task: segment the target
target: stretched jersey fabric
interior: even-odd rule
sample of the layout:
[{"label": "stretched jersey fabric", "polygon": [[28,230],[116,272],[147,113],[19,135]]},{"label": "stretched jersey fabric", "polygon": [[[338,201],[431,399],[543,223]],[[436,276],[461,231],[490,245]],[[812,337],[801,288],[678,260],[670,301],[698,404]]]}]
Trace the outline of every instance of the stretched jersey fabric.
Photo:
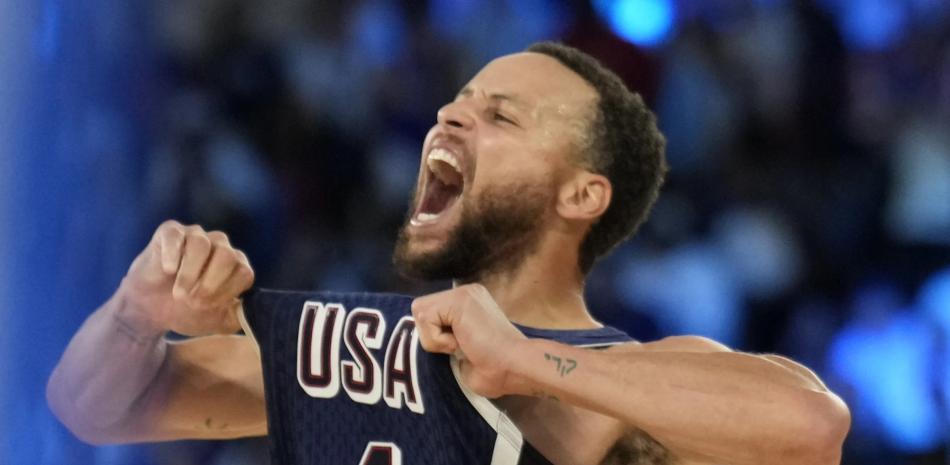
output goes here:
[{"label": "stretched jersey fabric", "polygon": [[[261,353],[265,387],[271,457],[273,465],[546,465],[551,463],[525,441],[515,424],[489,400],[473,393],[459,382],[457,362],[453,357],[425,352],[420,346],[410,308],[412,297],[389,294],[277,291],[255,289],[244,296],[245,330],[256,339]],[[606,346],[631,340],[627,335],[613,328],[562,331],[518,327],[527,337],[551,339],[578,346]]]}]

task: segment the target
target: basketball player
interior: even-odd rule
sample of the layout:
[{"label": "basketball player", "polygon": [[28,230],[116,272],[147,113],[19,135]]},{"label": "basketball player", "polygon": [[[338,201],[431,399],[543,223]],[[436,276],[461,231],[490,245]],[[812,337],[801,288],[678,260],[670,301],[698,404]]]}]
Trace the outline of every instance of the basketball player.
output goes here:
[{"label": "basketball player", "polygon": [[[850,421],[849,409],[807,368],[780,356],[739,353],[708,339],[685,335],[642,344],[593,320],[583,301],[584,277],[597,259],[630,235],[645,218],[664,178],[664,141],[643,101],[588,55],[560,44],[542,43],[490,62],[442,109],[424,142],[416,195],[393,257],[404,274],[429,279],[455,279],[453,289],[415,299],[392,295],[250,291],[254,275],[245,255],[222,233],[169,221],[160,226],[113,296],[87,320],[71,342],[48,382],[48,400],[54,412],[80,439],[98,444],[197,438],[231,438],[269,434],[274,463],[381,464],[658,464],[662,463],[837,465]],[[164,340],[168,330],[195,337],[179,343]]]}]

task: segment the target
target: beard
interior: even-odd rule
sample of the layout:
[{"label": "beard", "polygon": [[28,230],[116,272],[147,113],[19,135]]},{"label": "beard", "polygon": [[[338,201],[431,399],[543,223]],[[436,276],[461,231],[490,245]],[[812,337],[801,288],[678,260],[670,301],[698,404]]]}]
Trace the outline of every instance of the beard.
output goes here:
[{"label": "beard", "polygon": [[394,252],[393,261],[398,272],[406,277],[427,280],[453,279],[461,284],[478,281],[486,275],[514,269],[529,255],[537,250],[544,211],[551,202],[553,190],[546,186],[524,182],[519,184],[487,187],[477,198],[470,202],[468,197],[460,199],[462,208],[459,223],[448,233],[448,237],[439,249],[417,254],[411,248],[411,240],[407,231],[412,211],[400,230]]}]

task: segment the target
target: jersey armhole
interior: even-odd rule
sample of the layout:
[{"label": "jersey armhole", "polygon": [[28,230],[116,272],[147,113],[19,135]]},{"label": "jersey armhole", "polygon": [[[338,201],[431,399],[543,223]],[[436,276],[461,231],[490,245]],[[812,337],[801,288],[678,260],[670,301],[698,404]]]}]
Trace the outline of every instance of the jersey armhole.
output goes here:
[{"label": "jersey armhole", "polygon": [[490,465],[518,465],[524,444],[524,439],[521,431],[508,416],[508,415],[496,406],[488,399],[475,393],[466,387],[461,380],[459,364],[459,358],[453,354],[450,358],[450,364],[452,373],[458,386],[466,398],[488,425],[496,431],[497,436]]},{"label": "jersey armhole", "polygon": [[245,302],[247,301],[242,300],[240,307],[236,311],[237,317],[243,330],[247,337],[248,337],[253,341],[255,349],[257,352],[259,357],[262,356],[261,351],[260,345],[250,325],[247,320],[245,313]]}]

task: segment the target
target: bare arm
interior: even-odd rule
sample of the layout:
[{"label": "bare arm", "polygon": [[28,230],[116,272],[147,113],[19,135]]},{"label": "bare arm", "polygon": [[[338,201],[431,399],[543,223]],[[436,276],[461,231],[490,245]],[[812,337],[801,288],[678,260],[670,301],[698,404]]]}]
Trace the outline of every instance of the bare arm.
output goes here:
[{"label": "bare arm", "polygon": [[592,351],[543,340],[525,340],[519,344],[512,361],[512,389],[533,393],[539,392],[556,396],[564,401],[612,416],[647,432],[679,456],[735,465],[768,463],[779,464],[838,464],[843,441],[849,426],[850,419],[847,407],[807,369],[787,359],[734,352],[719,344],[699,337],[677,337],[646,344],[630,344],[616,350]]},{"label": "bare arm", "polygon": [[[227,438],[266,434],[261,368],[254,341],[247,337],[232,335],[238,327],[233,311],[241,304],[234,297],[249,286],[254,276],[242,253],[230,247],[224,235],[168,222],[158,229],[151,243],[136,260],[114,296],[89,317],[71,341],[47,383],[47,399],[55,415],[80,438],[91,443],[117,443],[195,438]],[[212,334],[180,342],[168,343],[163,336],[169,329],[186,334]]]},{"label": "bare arm", "polygon": [[699,462],[735,465],[832,465],[840,462],[841,447],[850,425],[850,414],[845,404],[831,392],[808,369],[785,358],[735,352],[721,344],[699,337],[674,337],[647,344],[629,343],[610,350],[590,350],[539,339],[528,339],[511,324],[483,286],[467,285],[416,299],[412,305],[421,343],[426,350],[451,354],[461,352],[463,359],[460,366],[462,380],[475,392],[491,398],[512,394],[550,397],[615,418],[632,431],[643,430],[681,458]]}]

